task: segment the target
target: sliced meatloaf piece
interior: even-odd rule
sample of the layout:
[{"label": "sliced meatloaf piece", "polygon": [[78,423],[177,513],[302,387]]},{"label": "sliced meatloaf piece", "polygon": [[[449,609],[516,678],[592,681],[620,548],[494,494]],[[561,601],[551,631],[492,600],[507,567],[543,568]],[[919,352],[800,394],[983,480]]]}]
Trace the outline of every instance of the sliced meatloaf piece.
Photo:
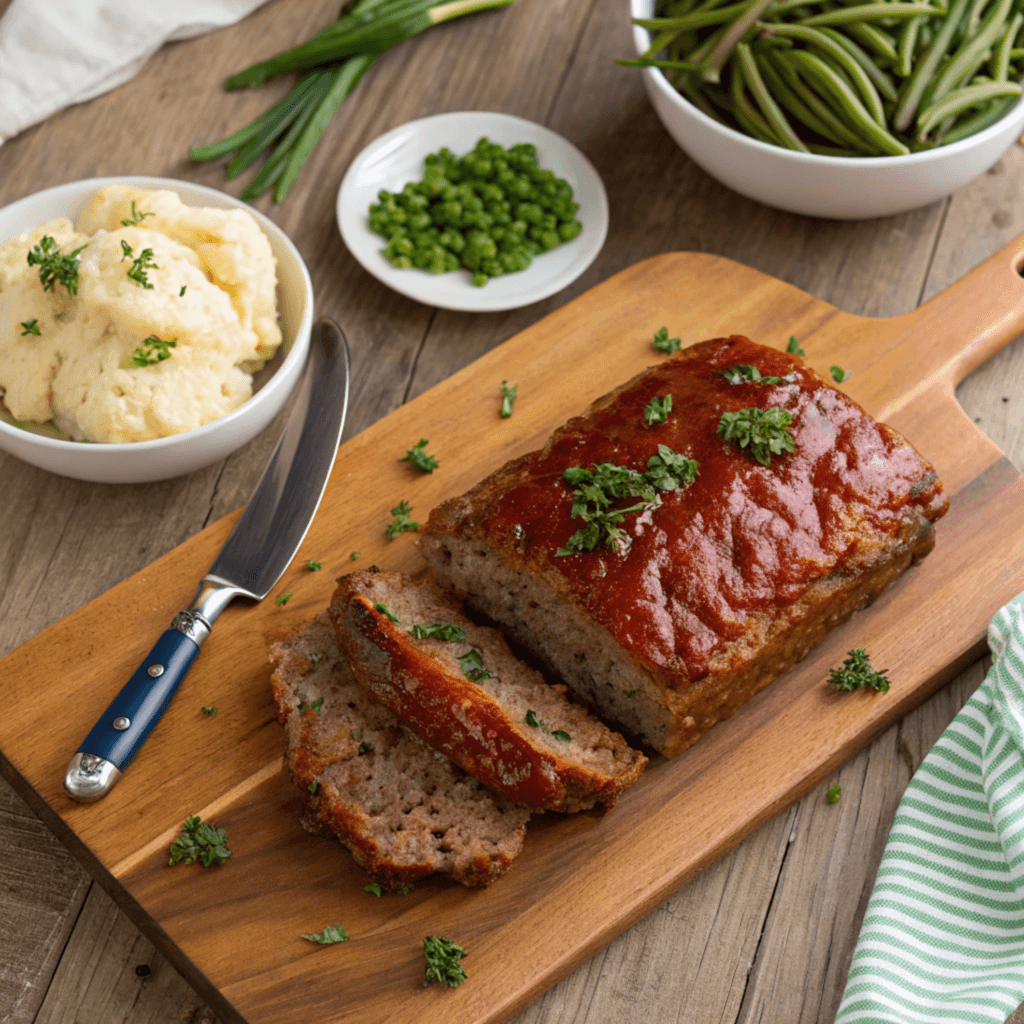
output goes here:
[{"label": "sliced meatloaf piece", "polygon": [[371,698],[355,680],[338,649],[329,616],[326,611],[271,649],[272,686],[279,719],[288,731],[287,763],[294,780],[309,801],[304,825],[309,831],[334,833],[352,853],[356,861],[381,884],[395,889],[435,872],[445,873],[467,886],[486,885],[505,872],[522,848],[529,811],[497,798],[397,722],[389,711]]},{"label": "sliced meatloaf piece", "polygon": [[[932,466],[896,431],[874,420],[850,398],[792,355],[735,336],[694,345],[630,381],[557,430],[545,446],[505,465],[461,497],[447,501],[432,512],[419,544],[438,581],[510,631],[598,710],[670,757],[679,752],[805,655],[836,625],[867,604],[934,545],[933,524],[949,506]],[[570,540],[585,524],[565,471],[610,463],[644,473],[661,445],[698,462],[698,474],[690,485],[657,494],[657,502],[622,516],[619,539],[587,551]],[[718,431],[723,415],[752,408],[782,419],[789,414],[793,450],[770,456],[766,466]],[[645,407],[672,395],[667,421],[647,426]],[[613,502],[612,509],[638,504],[629,497]]]},{"label": "sliced meatloaf piece", "polygon": [[611,806],[620,792],[640,776],[648,760],[579,705],[567,700],[564,686],[548,684],[539,672],[515,658],[499,632],[470,622],[452,599],[430,583],[373,568],[341,578],[330,607],[340,649],[347,656],[357,680],[415,732],[490,789],[515,802],[549,810],[580,811],[601,803]]}]

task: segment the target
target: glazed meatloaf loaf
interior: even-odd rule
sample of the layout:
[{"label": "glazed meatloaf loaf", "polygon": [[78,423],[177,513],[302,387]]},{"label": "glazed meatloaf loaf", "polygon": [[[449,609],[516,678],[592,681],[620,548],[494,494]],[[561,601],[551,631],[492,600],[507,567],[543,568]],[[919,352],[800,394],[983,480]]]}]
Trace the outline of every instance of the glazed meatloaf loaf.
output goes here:
[{"label": "glazed meatloaf loaf", "polygon": [[[635,378],[556,431],[545,447],[507,464],[464,495],[432,511],[420,546],[438,581],[501,625],[544,660],[587,702],[668,757],[677,754],[806,654],[834,627],[873,599],[934,545],[933,524],[948,507],[933,467],[897,432],[867,415],[857,404],[796,357],[735,336],[694,345]],[[598,516],[593,487],[598,478],[614,481],[620,467],[651,475],[662,445],[676,466],[680,456],[696,461],[696,476],[677,470],[679,489],[659,491],[653,501],[624,496],[608,507],[635,509],[609,521]],[[646,424],[645,410],[655,398],[655,413]],[[779,430],[789,416],[789,442]]]},{"label": "glazed meatloaf loaf", "polygon": [[355,680],[337,647],[330,619],[326,610],[271,650],[273,692],[280,721],[286,726],[288,741],[286,761],[294,780],[308,801],[303,825],[310,831],[335,834],[375,881],[395,889],[435,872],[447,873],[466,886],[486,885],[506,871],[522,848],[529,811],[496,797],[398,723],[390,712],[371,698]]},{"label": "glazed meatloaf loaf", "polygon": [[623,789],[640,777],[648,759],[565,695],[565,686],[548,684],[540,673],[515,657],[498,631],[471,623],[451,598],[429,582],[371,568],[341,578],[330,607],[339,646],[351,665],[357,680],[423,739],[493,791],[514,802],[541,809],[577,812],[601,803],[609,807]]}]

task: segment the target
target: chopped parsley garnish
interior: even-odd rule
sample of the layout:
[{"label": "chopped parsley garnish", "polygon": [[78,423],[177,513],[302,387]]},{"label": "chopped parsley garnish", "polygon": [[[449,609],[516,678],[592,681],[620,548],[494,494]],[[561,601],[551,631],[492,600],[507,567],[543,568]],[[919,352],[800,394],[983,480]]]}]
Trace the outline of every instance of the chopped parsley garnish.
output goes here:
[{"label": "chopped parsley garnish", "polygon": [[728,370],[722,372],[722,376],[732,385],[751,383],[765,385],[778,384],[783,379],[775,376],[762,376],[757,367],[749,364],[736,364]]},{"label": "chopped parsley garnish", "polygon": [[463,641],[467,638],[464,630],[450,623],[435,622],[428,625],[422,624],[413,624],[411,634],[414,639],[434,638],[449,641]]},{"label": "chopped parsley garnish", "polygon": [[870,665],[869,657],[863,647],[849,651],[847,657],[840,668],[832,669],[828,681],[843,691],[859,690],[869,686],[879,692],[888,692],[890,684],[886,678],[887,668],[876,672]]},{"label": "chopped parsley garnish", "polygon": [[639,692],[639,687],[625,691],[625,695],[632,696]]},{"label": "chopped parsley garnish", "polygon": [[206,707],[202,707],[202,712],[206,715],[211,717],[218,712],[218,708],[214,706]]},{"label": "chopped parsley garnish", "polygon": [[325,698],[322,695],[321,697],[310,703],[300,701],[298,708],[300,715],[304,715],[307,710],[312,710],[315,714],[319,716]]},{"label": "chopped parsley garnish", "polygon": [[834,381],[838,383],[841,383],[850,378],[851,373],[838,366],[834,365],[830,367],[830,373]]},{"label": "chopped parsley garnish", "polygon": [[319,782],[314,779],[307,788],[310,793],[314,795],[316,794],[319,788]]},{"label": "chopped parsley garnish", "polygon": [[340,924],[337,926],[328,926],[321,933],[315,934],[303,934],[301,937],[306,940],[322,945],[329,945],[350,940],[349,936]]},{"label": "chopped parsley garnish", "polygon": [[81,246],[68,254],[62,254],[52,236],[44,235],[39,242],[27,255],[28,266],[40,266],[40,280],[44,290],[49,291],[54,289],[55,282],[64,285],[70,294],[75,295],[79,284],[79,261],[76,257],[85,249],[86,245]]},{"label": "chopped parsley garnish", "polygon": [[411,887],[407,885],[403,885],[400,889],[397,890],[397,894],[401,896],[407,895],[412,891]]},{"label": "chopped parsley garnish", "polygon": [[180,290],[179,293],[179,297],[183,297],[185,294],[187,286],[183,285]]},{"label": "chopped parsley garnish", "polygon": [[550,735],[554,738],[564,742],[569,742],[572,736],[563,730],[559,729],[551,732]]},{"label": "chopped parsley garnish", "polygon": [[644,417],[648,427],[667,421],[668,415],[672,408],[672,395],[668,394],[663,398],[653,397],[644,410]]},{"label": "chopped parsley garnish", "polygon": [[509,418],[513,414],[514,406],[517,396],[518,385],[516,384],[509,386],[507,381],[503,380],[501,386],[502,401],[501,405],[500,414],[502,418]]},{"label": "chopped parsley garnish", "polygon": [[311,663],[315,666],[317,665],[321,657],[320,653],[311,653],[309,656]]},{"label": "chopped parsley garnish", "polygon": [[[154,286],[149,282],[147,273],[148,269],[159,269],[153,259],[153,249],[145,248],[133,262],[132,266],[127,273],[127,277],[135,282],[145,289],[153,290]],[[132,256],[132,248],[122,241],[122,248],[125,253],[124,259]]]},{"label": "chopped parsley garnish", "polygon": [[407,450],[406,455],[398,461],[407,461],[416,468],[426,473],[431,473],[438,468],[439,463],[435,457],[426,453],[425,449],[428,443],[428,439],[423,438],[412,448]]},{"label": "chopped parsley garnish", "polygon": [[386,527],[386,534],[389,540],[394,540],[399,533],[407,531],[418,531],[419,523],[410,520],[409,515],[412,509],[408,502],[402,500],[397,507],[391,509],[391,515],[395,518]]},{"label": "chopped parsley garnish", "polygon": [[373,748],[372,744],[367,741],[362,741],[358,749],[358,755],[362,755],[369,752],[372,752]]},{"label": "chopped parsley garnish", "polygon": [[307,560],[306,563],[307,568],[311,571],[320,571],[322,568],[322,561],[315,561]]},{"label": "chopped parsley garnish", "polygon": [[156,364],[169,358],[171,354],[169,350],[176,347],[176,339],[166,340],[151,335],[144,340],[142,345],[134,350],[130,362],[133,367],[143,367]]},{"label": "chopped parsley garnish", "polygon": [[681,338],[668,338],[668,327],[663,327],[653,335],[653,345],[656,350],[666,354],[670,354],[679,351],[681,346]]},{"label": "chopped parsley garnish", "polygon": [[550,731],[544,720],[538,718],[535,711],[531,709],[526,712],[525,721],[528,726],[535,728],[540,728],[543,732],[548,733],[556,739],[563,742],[567,742],[571,741],[571,735],[561,729]]},{"label": "chopped parsley garnish", "polygon": [[280,595],[276,598],[276,603],[279,607],[285,605],[292,595],[292,592],[287,592]]},{"label": "chopped parsley garnish", "polygon": [[359,559],[361,557],[360,552],[356,551],[350,552],[350,559],[354,561]]},{"label": "chopped parsley garnish", "polygon": [[228,836],[225,831],[211,824],[202,824],[199,816],[191,816],[182,824],[183,836],[174,840],[171,844],[169,865],[173,866],[182,860],[188,865],[198,860],[204,867],[221,866],[232,856],[231,851],[227,848]]},{"label": "chopped parsley garnish", "polygon": [[466,956],[465,950],[445,937],[426,936],[424,940],[424,955],[427,961],[424,986],[429,985],[434,982],[445,984],[452,988],[456,987],[467,980],[467,975],[459,961]]},{"label": "chopped parsley garnish", "polygon": [[801,357],[805,357],[805,352],[800,346],[796,336],[790,336],[787,344],[786,351],[789,354],[795,354]]},{"label": "chopped parsley garnish", "polygon": [[742,448],[749,448],[751,455],[764,466],[769,466],[772,455],[795,452],[795,446],[792,436],[786,428],[792,423],[792,415],[778,406],[765,410],[754,407],[722,414],[717,430],[718,435],[727,441],[734,441]]},{"label": "chopped parsley garnish", "polygon": [[378,883],[374,882],[364,886],[364,891],[368,892],[379,898],[382,896],[382,888]]},{"label": "chopped parsley garnish", "polygon": [[136,210],[136,203],[133,199],[131,206],[132,215],[130,219],[121,219],[121,225],[126,227],[136,225],[142,222],[147,217],[156,215],[152,212],[144,212]]},{"label": "chopped parsley garnish", "polygon": [[21,333],[23,336],[32,334],[30,335],[40,336],[40,329],[38,325],[38,319],[34,317],[34,319],[20,323],[20,325],[23,329]]},{"label": "chopped parsley garnish", "polygon": [[388,618],[392,623],[399,624],[399,619],[384,603],[378,602],[374,604],[374,609]]},{"label": "chopped parsley garnish", "polygon": [[458,659],[459,668],[468,679],[475,682],[492,676],[491,672],[483,667],[482,655],[477,650],[471,650]]},{"label": "chopped parsley garnish", "polygon": [[[570,537],[565,546],[558,548],[555,556],[568,556],[579,550],[593,551],[603,539],[604,544],[624,554],[628,550],[629,540],[620,526],[627,514],[656,507],[660,502],[658,491],[673,491],[692,483],[698,472],[697,463],[674,452],[666,446],[658,444],[659,454],[650,458],[646,473],[609,463],[594,464],[593,471],[572,466],[563,473],[563,481],[574,486],[571,518],[581,518],[586,525]],[[613,502],[629,497],[640,498],[640,503],[624,508],[611,508]]]},{"label": "chopped parsley garnish", "polygon": [[541,721],[536,717],[536,712],[531,709],[526,711],[525,720],[526,724],[534,728],[543,727]]},{"label": "chopped parsley garnish", "polygon": [[837,783],[828,789],[826,797],[828,804],[834,804],[839,802],[841,793],[841,786]]}]

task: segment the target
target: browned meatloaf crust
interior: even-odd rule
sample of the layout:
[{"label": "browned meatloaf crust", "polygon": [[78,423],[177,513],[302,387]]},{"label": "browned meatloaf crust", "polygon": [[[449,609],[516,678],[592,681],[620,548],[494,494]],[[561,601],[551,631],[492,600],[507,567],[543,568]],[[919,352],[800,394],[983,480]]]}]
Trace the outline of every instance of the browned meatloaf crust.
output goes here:
[{"label": "browned meatloaf crust", "polygon": [[326,611],[271,649],[272,687],[280,721],[286,726],[288,741],[286,760],[294,780],[309,801],[304,826],[310,831],[334,833],[352,853],[356,861],[381,884],[395,889],[438,871],[470,887],[488,884],[506,871],[522,848],[529,811],[498,799],[398,723],[388,710],[373,700],[355,680],[337,647],[330,619]]},{"label": "browned meatloaf crust", "polygon": [[[898,433],[868,416],[858,405],[796,357],[735,336],[696,344],[631,380],[556,431],[545,447],[508,464],[463,495],[433,510],[420,546],[438,581],[499,623],[543,659],[592,705],[667,756],[677,754],[806,654],[834,627],[873,599],[934,545],[933,524],[949,505],[931,465]],[[661,506],[626,517],[627,554],[604,547],[560,557],[555,554],[583,524],[570,516],[573,501],[564,470],[609,462],[643,471],[660,443],[699,462],[699,477],[684,490],[661,494]],[[773,457],[767,467],[716,433],[722,413],[753,407],[784,407],[791,415],[795,453]],[[780,383],[729,383],[722,373],[737,364],[751,365]],[[642,413],[652,398],[673,395],[668,422],[647,428]]]},{"label": "browned meatloaf crust", "polygon": [[[648,760],[584,709],[566,699],[564,686],[548,684],[540,673],[516,659],[498,631],[473,624],[450,597],[428,582],[419,582],[404,574],[378,571],[375,567],[340,578],[330,608],[340,649],[346,656],[357,680],[421,737],[494,792],[518,803],[546,810],[580,811],[601,803],[610,806],[622,790],[640,776]],[[412,635],[415,626],[426,627],[435,623],[458,630],[451,639]],[[478,664],[459,664],[466,657],[480,659]]]}]

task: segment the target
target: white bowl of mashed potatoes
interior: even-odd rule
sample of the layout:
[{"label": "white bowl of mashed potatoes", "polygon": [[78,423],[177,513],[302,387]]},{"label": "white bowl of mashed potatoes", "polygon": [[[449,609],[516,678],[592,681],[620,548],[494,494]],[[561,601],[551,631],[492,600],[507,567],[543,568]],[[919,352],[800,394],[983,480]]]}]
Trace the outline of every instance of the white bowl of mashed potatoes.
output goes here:
[{"label": "white bowl of mashed potatoes", "polygon": [[93,482],[140,483],[183,475],[219,461],[257,435],[283,407],[298,378],[308,350],[313,308],[312,286],[305,265],[289,238],[265,216],[223,192],[183,181],[144,177],[117,177],[74,182],[31,195],[0,211],[0,448],[44,470]]}]

